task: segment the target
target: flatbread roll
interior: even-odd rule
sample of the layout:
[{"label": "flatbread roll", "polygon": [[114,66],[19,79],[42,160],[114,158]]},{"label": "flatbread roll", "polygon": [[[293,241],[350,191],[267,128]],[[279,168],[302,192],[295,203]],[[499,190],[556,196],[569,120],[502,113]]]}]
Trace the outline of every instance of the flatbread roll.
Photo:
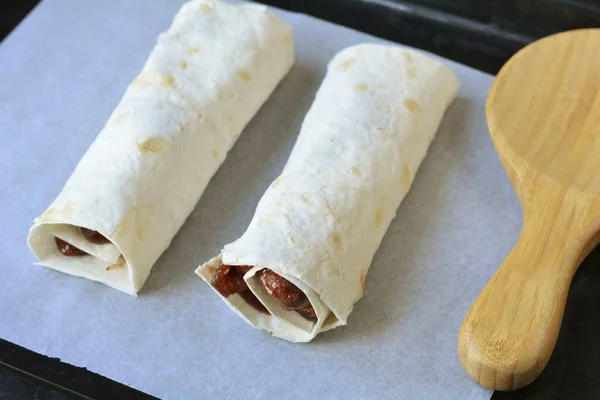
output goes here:
[{"label": "flatbread roll", "polygon": [[[276,336],[295,342],[308,342],[321,332],[345,324],[354,304],[362,297],[366,276],[373,257],[402,200],[407,193],[447,108],[458,92],[458,81],[452,71],[442,63],[419,53],[392,46],[367,44],[348,48],[337,54],[329,64],[326,76],[304,121],[296,144],[282,173],[269,187],[258,204],[255,215],[242,237],[225,247],[219,255],[198,268],[196,272],[247,322]],[[394,273],[394,266],[389,265],[390,273]]]},{"label": "flatbread roll", "polygon": [[157,259],[169,245],[174,236],[195,206],[207,185],[244,128],[292,66],[294,59],[293,37],[290,27],[262,6],[254,5],[235,6],[218,0],[194,0],[183,5],[169,29],[160,36],[140,74],[130,85],[106,124],[86,153],[54,202],[35,222],[29,233],[28,243],[41,265],[70,274],[98,281],[133,296],[141,289]]}]

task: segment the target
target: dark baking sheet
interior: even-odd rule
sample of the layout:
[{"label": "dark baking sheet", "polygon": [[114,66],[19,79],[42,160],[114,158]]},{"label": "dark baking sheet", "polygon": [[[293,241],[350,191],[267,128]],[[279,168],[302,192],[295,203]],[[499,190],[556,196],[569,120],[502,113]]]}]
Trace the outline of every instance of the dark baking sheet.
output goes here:
[{"label": "dark baking sheet", "polygon": [[[376,0],[267,0],[263,3],[294,11],[298,11],[385,38],[430,51],[490,73],[495,73],[507,59],[519,49],[536,38],[563,30],[584,27],[600,27],[600,1],[521,0],[505,1],[425,0],[415,1]],[[528,387],[512,393],[495,393],[492,399],[600,399],[600,344],[597,339],[600,335],[600,250],[596,249],[585,261],[574,278],[557,346],[550,363],[540,378]],[[0,399],[48,398],[53,399],[87,398],[153,398],[149,396],[86,370],[63,363],[56,359],[45,357],[0,339]],[[4,38],[38,0],[9,1],[0,2],[0,38]]]}]

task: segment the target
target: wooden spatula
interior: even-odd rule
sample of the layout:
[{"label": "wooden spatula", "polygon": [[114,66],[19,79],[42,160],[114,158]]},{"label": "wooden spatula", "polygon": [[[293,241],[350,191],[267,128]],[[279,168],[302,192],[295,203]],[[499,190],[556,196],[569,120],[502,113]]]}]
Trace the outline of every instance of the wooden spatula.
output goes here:
[{"label": "wooden spatula", "polygon": [[[537,378],[549,360],[557,339],[571,280],[580,263],[600,241],[600,29],[586,29],[557,34],[540,40],[521,50],[506,63],[493,83],[487,100],[486,111],[491,137],[520,202],[523,213],[523,227],[519,240],[507,258],[480,294],[463,321],[458,340],[459,357],[468,374],[481,385],[496,390],[513,390],[525,386]],[[491,232],[490,246],[495,238]]]}]

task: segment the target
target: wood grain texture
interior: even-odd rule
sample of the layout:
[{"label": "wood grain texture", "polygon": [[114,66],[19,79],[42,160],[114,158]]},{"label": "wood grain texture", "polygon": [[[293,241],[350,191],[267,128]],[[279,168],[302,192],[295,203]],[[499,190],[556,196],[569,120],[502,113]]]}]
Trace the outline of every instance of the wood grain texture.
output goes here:
[{"label": "wood grain texture", "polygon": [[557,340],[571,280],[579,265],[600,240],[600,29],[589,29],[568,32],[547,37],[528,46],[511,58],[499,73],[489,93],[486,110],[491,136],[523,209],[523,227],[519,240],[505,261],[485,287],[467,314],[460,330],[458,344],[459,357],[468,374],[483,386],[497,390],[513,390],[525,386],[537,378],[549,360]]},{"label": "wood grain texture", "polygon": [[600,246],[596,248],[582,263],[575,274],[570,288],[561,328],[555,348],[548,364],[538,378],[528,386],[515,391],[495,392],[491,400],[537,400],[600,399],[600,383],[597,379],[600,375],[600,343],[598,339],[600,335],[600,284]]}]

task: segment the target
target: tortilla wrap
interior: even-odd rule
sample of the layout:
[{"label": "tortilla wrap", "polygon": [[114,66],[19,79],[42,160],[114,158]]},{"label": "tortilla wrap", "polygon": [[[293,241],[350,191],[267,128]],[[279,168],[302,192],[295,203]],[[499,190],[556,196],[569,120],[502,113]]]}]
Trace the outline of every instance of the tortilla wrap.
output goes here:
[{"label": "tortilla wrap", "polygon": [[[130,85],[106,124],[79,163],[55,201],[35,222],[29,233],[28,243],[41,265],[70,274],[98,281],[128,294],[135,295],[144,284],[154,263],[167,247],[198,201],[209,181],[221,164],[243,129],[290,69],[294,60],[293,38],[291,28],[261,5],[233,5],[217,0],[195,0],[184,4],[168,30],[160,35],[142,71]],[[66,257],[58,251],[55,236],[89,254],[81,257]],[[91,229],[109,239],[111,243],[96,245],[90,243],[82,236],[79,227]]]},{"label": "tortilla wrap", "polygon": [[[402,200],[407,193],[447,108],[458,92],[458,81],[452,71],[440,62],[418,53],[397,47],[366,44],[345,49],[336,55],[328,66],[327,74],[304,121],[296,144],[282,173],[269,187],[258,204],[254,217],[242,237],[224,247],[221,254],[198,268],[196,273],[219,292],[211,282],[219,264],[254,267],[243,276],[249,288],[270,313],[264,314],[246,304],[239,294],[222,297],[230,307],[252,325],[289,341],[308,342],[320,332],[345,324],[354,304],[362,297],[366,276],[373,257]],[[257,273],[267,267],[301,289],[310,301],[318,318],[315,323],[283,307],[258,284]]]}]

